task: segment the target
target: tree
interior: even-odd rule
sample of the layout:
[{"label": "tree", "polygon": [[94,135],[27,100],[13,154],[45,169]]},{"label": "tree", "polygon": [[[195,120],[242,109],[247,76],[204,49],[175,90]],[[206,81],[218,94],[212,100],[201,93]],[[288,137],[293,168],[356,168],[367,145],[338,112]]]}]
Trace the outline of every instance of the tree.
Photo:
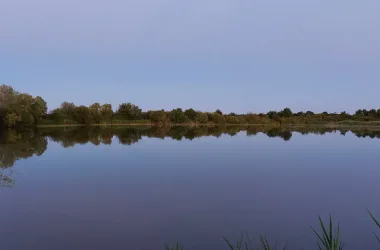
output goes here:
[{"label": "tree", "polygon": [[198,112],[196,117],[196,121],[202,124],[206,124],[208,121],[208,115],[206,113]]},{"label": "tree", "polygon": [[274,111],[269,111],[267,114],[268,117],[272,119],[274,119],[278,117],[278,112]]},{"label": "tree", "polygon": [[148,118],[153,122],[158,124],[159,125],[165,124],[167,121],[167,116],[165,111],[161,110],[159,111],[148,111],[147,114]]},{"label": "tree", "polygon": [[13,87],[6,85],[1,85],[0,88],[0,108],[9,108],[9,105],[13,104],[15,101],[15,97],[16,97],[18,93],[13,89]]},{"label": "tree", "polygon": [[36,121],[37,124],[41,119],[43,116],[47,114],[47,104],[45,100],[42,97],[38,96],[34,99],[34,100],[31,106],[31,111],[35,121]]},{"label": "tree", "polygon": [[248,113],[245,117],[246,121],[250,124],[255,124],[259,123],[261,117],[258,115],[252,113]]},{"label": "tree", "polygon": [[372,109],[368,111],[368,115],[371,116],[375,117],[377,113],[378,112],[374,109]]},{"label": "tree", "polygon": [[192,121],[196,121],[197,116],[197,112],[193,109],[192,108],[185,110],[184,114],[188,117],[188,119]]},{"label": "tree", "polygon": [[171,121],[174,123],[182,123],[186,122],[188,118],[182,110],[181,108],[176,108],[178,109],[173,109],[171,112]]},{"label": "tree", "polygon": [[95,103],[91,105],[89,106],[91,107],[89,107],[92,119],[96,124],[99,124],[101,122],[102,118],[101,109],[101,105],[99,103]]},{"label": "tree", "polygon": [[282,117],[288,118],[290,117],[294,114],[293,113],[290,108],[286,108],[284,109],[278,114]]},{"label": "tree", "polygon": [[246,119],[243,115],[240,115],[236,117],[239,119],[239,124],[244,125],[242,124],[247,124],[247,120]]},{"label": "tree", "polygon": [[217,124],[222,124],[226,123],[226,120],[224,116],[220,114],[215,112],[212,116],[212,121]]},{"label": "tree", "polygon": [[6,114],[6,115],[4,119],[4,122],[5,126],[10,127],[17,125],[17,123],[21,122],[22,120],[21,116],[18,115],[14,113],[10,113]]},{"label": "tree", "polygon": [[94,122],[93,121],[90,109],[87,107],[83,105],[76,107],[74,111],[74,115],[73,116],[75,121],[79,123],[79,124],[90,125]]},{"label": "tree", "polygon": [[214,112],[221,115],[223,115],[222,111],[219,109],[218,109]]},{"label": "tree", "polygon": [[240,122],[239,118],[238,118],[235,116],[226,116],[225,118],[227,123],[230,124],[239,124]]},{"label": "tree", "polygon": [[103,120],[104,119],[106,121],[110,121],[112,117],[113,113],[112,106],[111,104],[103,104],[100,109],[100,113]]},{"label": "tree", "polygon": [[124,104],[120,104],[117,111],[118,114],[123,116],[128,120],[136,120],[141,118],[142,114],[142,110],[136,105],[129,103],[122,103]]},{"label": "tree", "polygon": [[40,97],[35,98],[28,94],[16,92],[11,86],[5,85],[1,85],[0,88],[0,125],[9,127],[19,125],[34,125],[46,112],[46,102]]},{"label": "tree", "polygon": [[355,112],[355,116],[363,116],[364,114],[363,115],[363,111],[364,110],[360,109]]},{"label": "tree", "polygon": [[75,108],[76,107],[74,103],[64,102],[63,102],[60,107],[60,108],[62,112],[63,113],[68,116],[72,116],[73,112],[74,112]]},{"label": "tree", "polygon": [[305,116],[305,113],[303,112],[299,112],[295,113],[292,115],[300,117]]}]

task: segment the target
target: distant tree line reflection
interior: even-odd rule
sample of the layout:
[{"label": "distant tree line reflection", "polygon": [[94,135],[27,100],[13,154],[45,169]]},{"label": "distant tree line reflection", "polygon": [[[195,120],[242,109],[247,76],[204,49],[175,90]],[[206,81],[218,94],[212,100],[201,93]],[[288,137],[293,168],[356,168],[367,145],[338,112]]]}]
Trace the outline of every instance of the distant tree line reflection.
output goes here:
[{"label": "distant tree line reflection", "polygon": [[240,133],[244,133],[248,136],[254,136],[260,134],[264,134],[272,138],[280,138],[288,142],[292,137],[293,133],[296,132],[304,135],[309,134],[323,135],[323,134],[336,132],[346,136],[346,132],[351,132],[359,138],[380,138],[380,130],[346,129],[322,128],[312,127],[287,128],[281,127],[239,126],[189,127],[105,127],[93,126],[91,127],[43,128],[18,131],[14,130],[8,130],[0,132],[0,170],[12,167],[16,161],[34,156],[38,156],[43,154],[47,148],[49,140],[59,143],[64,148],[72,147],[78,144],[85,144],[90,143],[94,145],[109,145],[117,141],[123,145],[131,145],[140,141],[143,137],[152,138],[170,138],[174,140],[191,140],[202,137],[208,136],[219,137],[223,135],[234,136]]}]

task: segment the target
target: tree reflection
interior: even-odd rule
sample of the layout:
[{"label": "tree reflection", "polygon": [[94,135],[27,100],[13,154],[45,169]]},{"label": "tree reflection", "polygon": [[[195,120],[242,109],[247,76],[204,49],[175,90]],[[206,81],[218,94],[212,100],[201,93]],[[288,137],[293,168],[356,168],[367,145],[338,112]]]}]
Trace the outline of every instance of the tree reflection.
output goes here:
[{"label": "tree reflection", "polygon": [[47,138],[36,134],[35,131],[22,131],[9,130],[3,131],[0,135],[0,168],[5,169],[13,166],[16,161],[21,159],[25,159],[35,155],[39,156],[43,154],[47,148]]},{"label": "tree reflection", "polygon": [[[233,126],[169,127],[110,127],[91,126],[87,127],[46,128],[19,131],[13,130],[0,131],[0,169],[6,169],[12,167],[16,161],[30,157],[42,155],[47,148],[48,140],[59,143],[64,148],[75,146],[77,144],[109,145],[116,141],[123,145],[132,145],[138,142],[145,137],[162,139],[167,138],[174,140],[192,140],[206,136],[220,137],[224,135],[235,136],[241,132],[245,132],[247,136],[255,136],[259,134],[263,134],[271,138],[279,138],[285,141],[290,141],[295,132],[302,135],[310,134],[321,135],[328,133],[336,133],[341,135],[345,135],[350,132],[359,138],[380,138],[380,130],[372,129],[343,129],[316,127],[278,127],[256,126]],[[10,178],[2,172],[0,177],[1,183],[11,184]]]},{"label": "tree reflection", "polygon": [[5,174],[0,172],[0,188],[2,188],[7,187],[5,188],[13,187],[15,183],[13,179],[12,179],[8,176]]}]

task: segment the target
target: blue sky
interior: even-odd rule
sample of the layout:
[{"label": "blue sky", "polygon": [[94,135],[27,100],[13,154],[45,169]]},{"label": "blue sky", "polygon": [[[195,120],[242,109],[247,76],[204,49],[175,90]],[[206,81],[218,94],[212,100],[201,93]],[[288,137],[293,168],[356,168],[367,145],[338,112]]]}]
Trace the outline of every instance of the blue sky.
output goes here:
[{"label": "blue sky", "polygon": [[0,84],[10,84],[20,91],[42,96],[48,103],[50,108],[58,107],[63,100],[86,105],[96,102],[118,104],[124,102],[136,103],[145,110],[162,108],[169,109],[180,107],[211,111],[219,108],[226,112],[265,112],[289,107],[294,110],[331,111],[352,111],[358,108],[380,108],[380,14],[380,0],[337,0],[333,1],[309,0],[248,0],[194,0],[190,1],[170,0],[109,0],[105,1],[87,0],[33,0],[2,0],[0,6]]}]

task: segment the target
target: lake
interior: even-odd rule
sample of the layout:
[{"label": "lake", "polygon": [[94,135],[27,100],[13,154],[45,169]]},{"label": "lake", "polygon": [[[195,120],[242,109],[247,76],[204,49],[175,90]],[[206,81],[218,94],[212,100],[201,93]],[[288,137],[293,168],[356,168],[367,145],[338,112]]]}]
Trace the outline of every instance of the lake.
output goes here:
[{"label": "lake", "polygon": [[340,225],[342,237],[346,245],[345,249],[376,249],[380,246],[373,234],[380,231],[371,220],[366,208],[380,219],[380,131],[353,129],[340,130],[317,128],[216,127],[134,128],[99,128],[72,128],[43,128],[36,130],[3,132],[0,137],[0,181],[0,250],[51,250],[116,249],[157,250],[164,249],[165,242],[172,244],[179,241],[188,249],[205,250],[219,250],[228,249],[221,236],[236,241],[242,232],[248,232],[253,242],[258,244],[260,234],[265,234],[270,242],[278,242],[278,247],[288,243],[288,249],[316,249],[316,238],[310,227],[318,228],[318,214],[327,220],[330,213]]}]

